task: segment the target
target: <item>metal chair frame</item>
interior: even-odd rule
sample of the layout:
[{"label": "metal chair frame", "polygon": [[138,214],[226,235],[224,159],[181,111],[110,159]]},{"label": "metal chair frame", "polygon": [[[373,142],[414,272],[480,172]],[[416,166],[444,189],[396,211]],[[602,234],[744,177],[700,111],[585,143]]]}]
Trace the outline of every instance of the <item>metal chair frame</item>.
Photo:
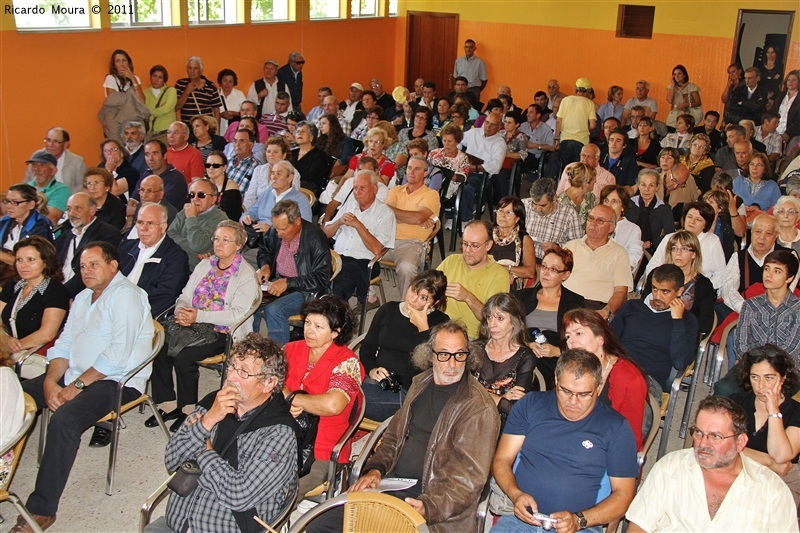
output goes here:
[{"label": "metal chair frame", "polygon": [[679,438],[685,438],[689,423],[691,413],[691,409],[695,395],[700,372],[707,349],[714,331],[716,329],[718,320],[715,312],[714,319],[710,331],[699,343],[696,357],[690,380],[685,407],[679,431]]},{"label": "metal chair frame", "polygon": [[28,437],[35,421],[37,408],[36,403],[30,395],[23,393],[25,402],[25,412],[21,427],[9,440],[5,448],[0,449],[0,458],[13,449],[14,455],[9,472],[4,484],[0,488],[0,503],[6,501],[10,501],[32,530],[36,533],[42,533],[42,529],[35,520],[16,493],[8,490],[15,473]]}]

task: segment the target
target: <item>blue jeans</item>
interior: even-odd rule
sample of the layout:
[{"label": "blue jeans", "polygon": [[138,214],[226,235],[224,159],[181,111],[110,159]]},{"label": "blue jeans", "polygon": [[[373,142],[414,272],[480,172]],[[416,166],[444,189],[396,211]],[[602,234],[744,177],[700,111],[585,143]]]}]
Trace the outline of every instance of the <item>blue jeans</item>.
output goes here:
[{"label": "blue jeans", "polygon": [[[554,533],[555,527],[547,530],[539,526],[534,526],[521,521],[513,515],[506,515],[501,517],[498,521],[491,529],[491,533]],[[603,529],[602,526],[595,526],[580,530],[581,532],[592,533],[602,533]]]},{"label": "blue jeans", "polygon": [[305,293],[299,292],[293,292],[278,298],[265,306],[258,309],[254,316],[253,330],[259,333],[262,314],[266,322],[269,337],[282,346],[289,342],[290,338],[290,330],[287,318],[300,313],[300,308],[306,297]]},{"label": "blue jeans", "polygon": [[375,421],[382,422],[394,414],[399,410],[408,390],[402,388],[398,393],[381,389],[380,384],[371,378],[366,378],[362,384],[362,388],[365,394],[366,406],[365,417]]}]

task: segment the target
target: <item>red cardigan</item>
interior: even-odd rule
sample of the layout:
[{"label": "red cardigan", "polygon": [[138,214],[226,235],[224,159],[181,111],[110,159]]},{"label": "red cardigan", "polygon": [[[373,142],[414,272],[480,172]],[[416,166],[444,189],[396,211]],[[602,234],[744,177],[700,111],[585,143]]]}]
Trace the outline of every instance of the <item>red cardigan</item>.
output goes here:
[{"label": "red cardigan", "polygon": [[[634,433],[637,444],[637,449],[641,449],[643,441],[642,431],[645,403],[647,401],[648,389],[646,381],[642,374],[633,363],[620,357],[613,367],[607,379],[608,383],[608,395],[612,408],[628,420]],[[656,419],[653,423],[660,423]]]},{"label": "red cardigan", "polygon": [[[323,394],[328,392],[329,382],[333,370],[342,362],[351,358],[357,360],[362,383],[365,375],[364,369],[355,353],[346,346],[332,344],[323,355],[311,371],[307,373],[309,354],[310,350],[303,340],[288,343],[284,346],[288,365],[288,371],[285,385],[289,391],[303,390],[311,394]],[[349,425],[349,418],[356,399],[354,396],[343,411],[338,415],[320,417],[314,452],[315,460],[329,461],[332,450]],[[348,463],[350,455],[349,443],[342,451],[339,457],[339,463]]]}]

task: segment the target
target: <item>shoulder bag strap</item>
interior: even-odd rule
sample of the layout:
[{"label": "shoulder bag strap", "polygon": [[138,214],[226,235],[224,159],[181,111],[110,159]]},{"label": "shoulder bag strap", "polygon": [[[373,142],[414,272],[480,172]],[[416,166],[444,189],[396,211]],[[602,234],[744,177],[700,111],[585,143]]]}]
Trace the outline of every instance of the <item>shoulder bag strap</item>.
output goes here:
[{"label": "shoulder bag strap", "polygon": [[270,403],[271,399],[262,404],[253,414],[250,418],[238,427],[231,439],[226,445],[219,453],[220,457],[224,458],[225,454],[231,445],[235,442],[238,437],[260,414],[266,407]]}]

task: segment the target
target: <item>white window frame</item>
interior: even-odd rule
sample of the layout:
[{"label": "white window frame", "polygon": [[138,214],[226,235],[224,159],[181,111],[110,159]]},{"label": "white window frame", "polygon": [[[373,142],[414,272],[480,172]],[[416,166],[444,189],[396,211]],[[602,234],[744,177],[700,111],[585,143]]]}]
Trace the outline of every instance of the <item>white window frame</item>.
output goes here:
[{"label": "white window frame", "polygon": [[350,0],[318,0],[330,3],[336,3],[338,7],[337,15],[332,16],[314,17],[312,14],[311,4],[314,0],[309,1],[309,19],[312,21],[338,20],[342,20],[347,18],[347,2]]},{"label": "white window frame", "polygon": [[282,9],[286,14],[285,18],[281,18],[275,17],[271,19],[257,19],[253,18],[253,5],[255,4],[255,0],[251,0],[251,5],[250,16],[252,24],[291,22],[295,21],[294,0],[273,0],[273,15],[276,11],[275,4],[280,2]]},{"label": "white window frame", "polygon": [[[241,23],[244,21],[238,19],[237,10],[237,3],[240,0],[221,0],[223,8],[223,20],[196,20],[188,19],[188,25],[193,26],[226,25]],[[196,5],[197,7],[198,17],[200,12],[200,4],[204,2],[207,6],[209,0],[188,0],[189,5]],[[206,8],[206,16],[208,15],[208,11]],[[188,15],[188,6],[187,8],[187,17]]]},{"label": "white window frame", "polygon": [[[99,11],[99,5],[95,7],[95,3],[88,0],[62,0],[57,3],[39,6],[42,2],[36,0],[8,0],[13,8],[35,8],[42,11],[34,13],[13,13],[14,21],[17,30],[21,32],[54,31],[85,31],[95,29],[99,26],[99,19],[96,18]],[[53,10],[55,6],[66,11],[73,9],[83,9],[83,15],[79,13],[69,14],[64,13],[66,21],[58,21]],[[69,22],[71,17],[81,17],[86,16],[86,25]],[[55,22],[51,24],[37,25],[46,22]],[[28,21],[32,25],[25,25]],[[93,7],[98,13],[94,13]]]},{"label": "white window frame", "polygon": [[[351,18],[355,19],[370,18],[377,18],[381,17],[381,5],[384,0],[350,0]],[[370,3],[374,5],[374,13],[368,14],[362,14],[360,9],[360,5],[362,1],[366,3]],[[359,7],[356,11],[354,4],[358,3]]]},{"label": "white window frame", "polygon": [[119,5],[127,8],[128,6],[132,7],[131,12],[126,14],[127,18],[127,22],[111,22],[111,29],[137,28],[150,28],[171,27],[180,26],[179,21],[173,21],[173,14],[170,0],[156,0],[160,7],[160,21],[137,21],[138,5],[141,0],[109,0],[109,6],[112,10],[114,5]]}]

